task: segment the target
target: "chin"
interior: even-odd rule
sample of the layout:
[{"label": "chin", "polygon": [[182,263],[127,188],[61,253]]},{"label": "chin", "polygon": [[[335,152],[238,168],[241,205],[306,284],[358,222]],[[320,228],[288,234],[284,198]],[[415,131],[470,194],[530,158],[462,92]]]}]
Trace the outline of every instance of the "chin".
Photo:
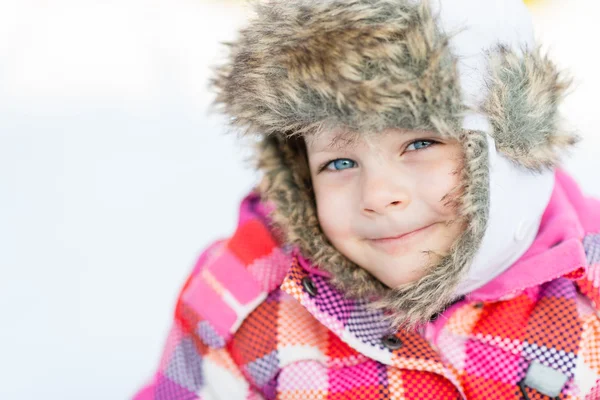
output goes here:
[{"label": "chin", "polygon": [[[419,254],[410,254],[412,255],[397,256],[375,257],[362,263],[355,263],[367,270],[386,286],[392,288],[411,283],[416,281],[424,276],[427,271],[428,265]],[[379,268],[371,267],[372,266],[379,266]]]}]

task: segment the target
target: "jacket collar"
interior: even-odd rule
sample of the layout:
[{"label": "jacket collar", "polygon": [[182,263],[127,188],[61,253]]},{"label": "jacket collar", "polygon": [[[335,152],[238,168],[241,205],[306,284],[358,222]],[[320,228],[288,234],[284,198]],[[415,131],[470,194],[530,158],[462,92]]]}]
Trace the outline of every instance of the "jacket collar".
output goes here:
[{"label": "jacket collar", "polygon": [[569,176],[562,171],[558,169],[552,195],[543,215],[538,232],[534,241],[527,251],[508,269],[491,281],[467,295],[467,299],[475,301],[492,301],[505,299],[513,297],[527,288],[536,286],[563,276],[574,280],[580,278],[585,274],[587,264],[583,241],[585,231],[580,218],[586,210],[577,208],[583,198],[582,194]]},{"label": "jacket collar", "polygon": [[389,325],[384,322],[383,311],[370,309],[364,299],[347,299],[329,284],[326,276],[310,267],[296,251],[292,258],[292,265],[281,287],[282,290],[293,297],[309,311],[311,315],[357,352],[381,363],[403,369],[427,371],[443,376],[452,382],[457,389],[461,388],[458,378],[454,372],[444,364],[440,356],[418,332],[390,331]]}]

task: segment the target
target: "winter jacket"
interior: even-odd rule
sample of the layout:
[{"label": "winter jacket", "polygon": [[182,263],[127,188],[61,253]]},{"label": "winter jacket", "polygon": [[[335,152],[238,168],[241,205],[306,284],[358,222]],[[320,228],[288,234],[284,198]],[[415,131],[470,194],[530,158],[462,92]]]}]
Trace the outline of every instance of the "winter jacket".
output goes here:
[{"label": "winter jacket", "polygon": [[534,243],[524,255],[507,270],[484,286],[460,298],[426,325],[415,331],[390,332],[382,322],[380,311],[367,308],[367,301],[345,298],[329,284],[327,276],[292,248],[276,241],[267,217],[268,208],[253,192],[242,201],[237,229],[231,238],[213,243],[200,256],[178,298],[173,324],[157,372],[147,386],[135,396],[135,400],[275,399],[279,400],[342,399],[600,399],[600,201],[585,197],[571,177],[558,169],[554,189]]}]

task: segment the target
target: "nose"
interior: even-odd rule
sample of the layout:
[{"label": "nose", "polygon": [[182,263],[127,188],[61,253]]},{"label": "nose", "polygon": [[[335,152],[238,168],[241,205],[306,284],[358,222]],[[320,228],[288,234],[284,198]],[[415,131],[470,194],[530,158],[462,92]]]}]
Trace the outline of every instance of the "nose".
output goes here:
[{"label": "nose", "polygon": [[369,216],[380,214],[384,214],[389,212],[406,208],[410,203],[411,197],[407,182],[396,175],[387,176],[382,174],[371,174],[373,175],[363,177],[362,188],[362,209],[365,214]]}]

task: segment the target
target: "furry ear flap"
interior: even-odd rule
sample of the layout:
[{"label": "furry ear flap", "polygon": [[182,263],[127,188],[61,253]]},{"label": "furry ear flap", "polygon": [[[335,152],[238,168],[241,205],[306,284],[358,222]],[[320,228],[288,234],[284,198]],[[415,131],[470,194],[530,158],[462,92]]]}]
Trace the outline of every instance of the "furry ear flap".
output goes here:
[{"label": "furry ear flap", "polygon": [[557,166],[562,151],[569,148],[580,140],[574,133],[561,131],[558,106],[571,82],[561,74],[547,56],[543,56],[538,48],[533,51],[524,50],[522,56],[504,46],[499,46],[490,52],[490,72],[488,84],[488,96],[483,105],[483,111],[487,114],[493,129],[492,136],[495,140],[499,152],[515,162],[531,170],[540,171]]}]

